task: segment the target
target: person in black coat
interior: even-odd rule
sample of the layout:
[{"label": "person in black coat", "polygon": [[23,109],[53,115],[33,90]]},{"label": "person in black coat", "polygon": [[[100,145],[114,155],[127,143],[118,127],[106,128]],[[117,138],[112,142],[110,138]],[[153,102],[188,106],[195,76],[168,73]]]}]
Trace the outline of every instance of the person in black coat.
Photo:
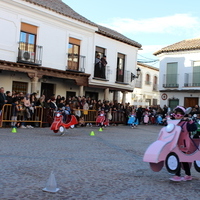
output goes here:
[{"label": "person in black coat", "polygon": [[2,86],[0,89],[0,112],[2,109],[3,105],[7,103],[6,96],[4,93],[4,89]]},{"label": "person in black coat", "polygon": [[7,104],[12,104],[13,103],[13,99],[10,91],[6,91],[6,96]]},{"label": "person in black coat", "polygon": [[106,67],[107,63],[106,59],[106,55],[104,55],[101,59],[101,73],[100,71],[101,76],[100,74],[101,78],[106,79],[106,73],[105,75],[106,71]]},{"label": "person in black coat", "polygon": [[101,63],[100,54],[97,54],[95,61],[95,62],[94,77],[98,77],[101,78],[101,70],[102,66]]}]

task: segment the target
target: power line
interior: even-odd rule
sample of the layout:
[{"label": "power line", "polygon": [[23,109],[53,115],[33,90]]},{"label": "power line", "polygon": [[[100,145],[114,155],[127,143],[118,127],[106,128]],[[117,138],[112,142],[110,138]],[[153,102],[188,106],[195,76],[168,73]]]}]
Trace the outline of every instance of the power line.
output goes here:
[{"label": "power line", "polygon": [[156,59],[148,58],[139,54],[138,55],[144,58],[146,59],[138,59],[137,61],[141,63],[153,63],[158,61],[160,60]]},{"label": "power line", "polygon": [[156,63],[160,60],[137,60],[137,62],[142,63]]}]

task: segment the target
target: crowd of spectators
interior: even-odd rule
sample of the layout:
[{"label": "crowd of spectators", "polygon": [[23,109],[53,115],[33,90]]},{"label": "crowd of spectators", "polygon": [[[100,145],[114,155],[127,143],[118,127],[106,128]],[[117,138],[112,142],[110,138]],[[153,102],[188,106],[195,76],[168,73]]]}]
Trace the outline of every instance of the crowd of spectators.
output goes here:
[{"label": "crowd of spectators", "polygon": [[[76,96],[66,98],[60,95],[53,95],[48,99],[43,95],[38,98],[36,93],[29,94],[29,93],[25,94],[22,92],[18,92],[12,91],[12,94],[9,90],[4,93],[4,89],[2,86],[0,89],[0,113],[4,104],[13,104],[12,115],[16,120],[17,114],[22,116],[26,119],[29,119],[34,112],[35,106],[40,106],[44,108],[48,108],[56,111],[61,108],[65,108],[69,114],[74,114],[80,118],[81,116],[80,112],[77,112],[81,109],[84,111],[90,110],[103,111],[105,112],[105,114],[113,112],[118,112],[123,113],[124,117],[124,123],[127,123],[130,112],[134,111],[139,122],[139,124],[143,122],[144,115],[148,114],[150,118],[152,116],[156,117],[160,115],[163,119],[170,110],[166,105],[162,109],[159,105],[146,107],[129,105],[130,103],[123,104],[116,101],[96,100],[89,97],[84,96],[80,96],[76,97]],[[193,107],[192,113],[200,114],[200,110],[198,104]],[[30,122],[28,128],[34,127]],[[25,127],[25,125],[21,123],[21,127]]]}]

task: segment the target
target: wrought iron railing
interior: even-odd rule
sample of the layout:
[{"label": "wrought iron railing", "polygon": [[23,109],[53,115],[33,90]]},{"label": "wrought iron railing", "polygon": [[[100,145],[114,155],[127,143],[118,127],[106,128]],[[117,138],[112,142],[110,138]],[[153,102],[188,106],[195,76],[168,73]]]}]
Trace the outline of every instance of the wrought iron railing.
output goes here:
[{"label": "wrought iron railing", "polygon": [[198,72],[194,73],[185,73],[184,82],[184,87],[199,87],[200,85],[200,73]]},{"label": "wrought iron railing", "polygon": [[179,86],[178,81],[179,75],[177,74],[164,74],[163,77],[163,87],[166,88],[178,88]]},{"label": "wrought iron railing", "polygon": [[158,91],[158,84],[153,84],[153,91]]},{"label": "wrought iron railing", "polygon": [[24,63],[39,65],[43,64],[42,63],[42,55],[43,47],[38,45],[31,44],[23,42],[19,42],[18,51],[18,53],[17,62]]},{"label": "wrought iron railing", "polygon": [[129,84],[131,81],[131,72],[126,70],[123,71],[119,69],[117,69],[116,83],[117,82],[124,83],[125,84]]},{"label": "wrought iron railing", "polygon": [[[105,71],[99,71],[99,73],[95,73],[95,64],[93,65],[94,67],[94,79],[100,80],[107,81],[110,79],[111,69],[110,71],[110,66],[106,66],[105,69]],[[104,75],[100,73],[105,73],[105,75]]]},{"label": "wrought iron railing", "polygon": [[66,70],[73,71],[81,72],[85,72],[85,61],[86,57],[81,55],[77,54],[68,53],[67,56],[67,63]]},{"label": "wrought iron railing", "polygon": [[146,86],[147,85],[151,85],[151,82],[149,81],[145,81]]}]

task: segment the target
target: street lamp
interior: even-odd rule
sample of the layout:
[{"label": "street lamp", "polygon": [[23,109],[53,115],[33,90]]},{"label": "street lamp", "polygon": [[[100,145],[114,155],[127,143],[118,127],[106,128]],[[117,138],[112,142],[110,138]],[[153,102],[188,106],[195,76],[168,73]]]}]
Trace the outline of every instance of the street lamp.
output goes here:
[{"label": "street lamp", "polygon": [[139,77],[141,73],[141,69],[138,67],[136,71],[137,73],[137,75],[136,75],[132,73],[131,74],[131,81],[132,81],[137,78],[139,78]]}]

